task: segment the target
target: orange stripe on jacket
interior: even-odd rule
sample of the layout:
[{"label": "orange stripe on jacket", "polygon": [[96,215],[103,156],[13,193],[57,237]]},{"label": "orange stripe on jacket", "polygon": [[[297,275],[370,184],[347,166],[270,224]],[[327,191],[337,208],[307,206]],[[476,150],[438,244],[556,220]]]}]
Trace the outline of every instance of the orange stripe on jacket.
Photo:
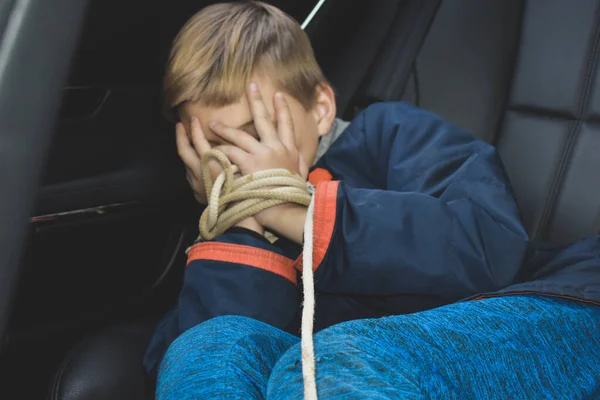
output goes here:
[{"label": "orange stripe on jacket", "polygon": [[193,261],[200,260],[208,260],[235,263],[249,266],[265,270],[278,275],[297,285],[297,272],[293,265],[294,261],[286,257],[270,251],[249,246],[235,244],[211,242],[203,242],[194,245],[189,249],[187,264]]},{"label": "orange stripe on jacket", "polygon": [[[318,185],[315,193],[314,206],[314,214],[313,235],[314,239],[313,258],[313,271],[317,270],[324,258],[327,251],[333,235],[336,220],[337,202],[337,197],[339,181],[323,181]],[[302,270],[302,254],[296,261],[294,265],[298,270]]]},{"label": "orange stripe on jacket", "polygon": [[309,173],[308,180],[312,185],[316,186],[320,183],[326,181],[330,181],[334,178],[333,177],[331,173],[325,169],[321,168],[318,168]]}]

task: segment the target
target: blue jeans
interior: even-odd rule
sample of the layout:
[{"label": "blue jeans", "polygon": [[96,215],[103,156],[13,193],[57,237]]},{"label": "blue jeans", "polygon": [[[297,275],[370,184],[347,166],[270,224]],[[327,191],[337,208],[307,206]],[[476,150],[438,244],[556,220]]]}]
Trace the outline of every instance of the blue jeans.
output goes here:
[{"label": "blue jeans", "polygon": [[[318,394],[323,399],[600,399],[600,307],[567,300],[534,296],[510,296],[454,304],[419,313],[375,319],[350,321],[330,327],[315,335],[315,344]],[[156,399],[301,399],[303,395],[299,338],[257,321],[242,317],[228,316],[212,319],[185,332],[170,347],[160,367]]]}]

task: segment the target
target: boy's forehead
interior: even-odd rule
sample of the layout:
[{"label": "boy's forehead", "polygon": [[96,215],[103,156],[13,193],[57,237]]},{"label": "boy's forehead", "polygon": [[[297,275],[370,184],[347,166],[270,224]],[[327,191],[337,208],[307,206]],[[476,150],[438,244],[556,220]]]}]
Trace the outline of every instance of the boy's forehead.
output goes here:
[{"label": "boy's forehead", "polygon": [[220,107],[213,107],[207,106],[200,101],[198,102],[186,102],[182,108],[182,120],[188,121],[193,117],[198,118],[203,125],[207,125],[212,121],[217,121],[231,127],[238,127],[248,122],[253,118],[246,98],[242,98],[236,103]]},{"label": "boy's forehead", "polygon": [[[209,107],[199,102],[188,102],[183,105],[180,110],[180,120],[185,123],[188,123],[192,117],[197,117],[203,128],[206,128],[213,120],[233,128],[240,128],[253,121],[253,116],[250,107],[245,97],[233,104],[221,107]],[[271,120],[274,120],[273,115],[274,111],[272,101],[270,105],[266,100],[265,104]]]},{"label": "boy's forehead", "polygon": [[[237,128],[248,123],[253,119],[246,95],[243,95],[239,100],[232,104],[220,107],[208,107],[202,100],[194,102],[186,102],[180,109],[180,117],[183,122],[187,121],[194,116],[198,118],[201,122],[207,124],[211,121],[215,120],[228,126]],[[277,90],[271,79],[263,72],[257,72],[253,74],[252,81],[257,83],[260,89],[265,106],[272,117],[274,111],[273,104],[273,96]]]}]

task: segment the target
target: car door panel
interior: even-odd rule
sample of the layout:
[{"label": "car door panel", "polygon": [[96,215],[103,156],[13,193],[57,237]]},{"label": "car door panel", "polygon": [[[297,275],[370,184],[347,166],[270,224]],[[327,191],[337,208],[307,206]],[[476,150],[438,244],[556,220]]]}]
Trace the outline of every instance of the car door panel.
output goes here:
[{"label": "car door panel", "polygon": [[[66,86],[63,91],[61,107],[35,201],[16,302],[5,344],[8,348],[7,364],[21,365],[20,359],[28,360],[27,354],[47,353],[49,363],[75,340],[94,329],[119,319],[130,319],[159,309],[156,305],[175,297],[185,260],[185,248],[193,239],[199,210],[187,186],[184,169],[177,157],[172,129],[160,116],[161,64],[159,46],[160,30],[159,2],[101,0],[91,2]],[[40,342],[53,343],[50,349],[35,344]],[[39,365],[39,371],[48,369],[48,365]]]},{"label": "car door panel", "polygon": [[[31,220],[18,293],[5,344],[7,350],[1,364],[14,370],[21,370],[33,379],[46,379],[46,374],[69,346],[89,332],[117,321],[160,315],[176,300],[185,263],[185,249],[195,240],[201,208],[195,201],[185,179],[185,170],[176,153],[173,126],[160,116],[162,78],[169,45],[182,24],[201,7],[214,1],[183,0],[172,2],[164,0],[94,0],[89,7],[78,49],[73,60],[68,82],[63,91],[60,113],[43,171]],[[317,1],[302,2],[278,0],[273,2],[300,20],[306,15]]]},{"label": "car door panel", "polygon": [[102,102],[90,116],[63,118],[58,125],[50,157],[45,170],[43,185],[40,190],[35,215],[134,201],[154,202],[189,196],[183,168],[176,154],[174,135],[157,114],[157,102],[151,86],[107,89]]}]

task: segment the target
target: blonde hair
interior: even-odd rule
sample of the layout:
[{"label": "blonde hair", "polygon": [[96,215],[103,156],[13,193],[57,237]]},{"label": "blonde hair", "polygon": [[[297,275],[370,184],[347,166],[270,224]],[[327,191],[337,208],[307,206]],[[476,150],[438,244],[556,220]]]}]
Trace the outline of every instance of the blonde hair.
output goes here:
[{"label": "blonde hair", "polygon": [[327,82],[316,60],[308,37],[296,21],[276,7],[257,1],[219,3],[206,7],[193,16],[182,28],[175,39],[171,51],[164,82],[164,113],[172,118],[177,107],[186,102],[200,101],[207,106],[220,107],[234,103],[243,96],[254,72],[259,70],[267,75],[279,89],[294,97],[308,109],[313,105],[317,86]]}]

